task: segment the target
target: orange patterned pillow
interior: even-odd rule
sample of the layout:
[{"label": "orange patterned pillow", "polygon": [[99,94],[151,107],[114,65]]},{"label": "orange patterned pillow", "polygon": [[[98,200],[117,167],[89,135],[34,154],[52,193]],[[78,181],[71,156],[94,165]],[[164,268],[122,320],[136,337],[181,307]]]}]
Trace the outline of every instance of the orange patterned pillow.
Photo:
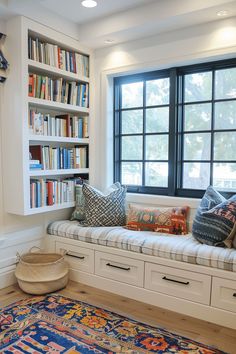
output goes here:
[{"label": "orange patterned pillow", "polygon": [[183,235],[188,233],[187,226],[187,215],[189,210],[189,206],[179,207],[171,207],[165,208],[149,207],[133,204],[129,204],[128,214],[126,228],[131,230],[142,231],[151,231],[160,232],[179,235]]}]

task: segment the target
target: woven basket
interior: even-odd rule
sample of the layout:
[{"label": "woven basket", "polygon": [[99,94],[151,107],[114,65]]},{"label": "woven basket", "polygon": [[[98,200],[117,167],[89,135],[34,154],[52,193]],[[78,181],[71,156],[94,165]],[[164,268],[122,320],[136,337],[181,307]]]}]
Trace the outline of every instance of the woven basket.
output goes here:
[{"label": "woven basket", "polygon": [[69,268],[67,263],[62,255],[54,253],[32,252],[32,248],[29,252],[21,256],[18,253],[19,262],[17,265],[15,273],[18,283],[21,289],[26,293],[40,295],[56,291],[63,288],[67,285]]}]

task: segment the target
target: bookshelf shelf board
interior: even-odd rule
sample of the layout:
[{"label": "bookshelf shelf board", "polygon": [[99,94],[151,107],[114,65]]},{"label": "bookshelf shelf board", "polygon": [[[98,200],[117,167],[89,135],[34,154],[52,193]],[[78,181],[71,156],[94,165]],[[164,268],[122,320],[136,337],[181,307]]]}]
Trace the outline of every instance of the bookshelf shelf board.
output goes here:
[{"label": "bookshelf shelf board", "polygon": [[75,206],[75,202],[68,202],[70,203],[57,204],[50,206],[41,207],[37,208],[32,208],[28,209],[25,213],[25,215],[30,215],[52,211],[68,208],[71,208]]},{"label": "bookshelf shelf board", "polygon": [[29,173],[30,177],[43,176],[55,176],[80,174],[87,174],[89,173],[89,169],[87,168],[81,168],[77,169],[66,169],[48,170],[39,170],[33,171],[35,170],[30,170]]},{"label": "bookshelf shelf board", "polygon": [[76,113],[83,114],[87,114],[89,113],[89,109],[87,108],[77,106],[53,101],[31,97],[28,97],[28,102],[31,106],[44,108],[58,110],[58,111]]},{"label": "bookshelf shelf board", "polygon": [[49,144],[52,143],[59,143],[74,144],[72,145],[79,144],[89,144],[89,138],[75,138],[67,137],[49,136],[35,135],[31,135],[30,134],[29,139],[30,142],[45,143],[45,142]]},{"label": "bookshelf shelf board", "polygon": [[68,80],[73,81],[88,83],[89,83],[89,78],[88,78],[84,76],[80,76],[77,74],[51,66],[47,64],[42,63],[29,59],[28,58],[28,62],[29,72],[38,73],[43,73],[54,76],[61,77]]}]

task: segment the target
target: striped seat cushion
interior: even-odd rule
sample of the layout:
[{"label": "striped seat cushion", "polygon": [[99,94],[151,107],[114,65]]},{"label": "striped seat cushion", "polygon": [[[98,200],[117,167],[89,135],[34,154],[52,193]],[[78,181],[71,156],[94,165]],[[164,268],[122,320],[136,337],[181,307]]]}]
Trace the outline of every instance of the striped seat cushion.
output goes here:
[{"label": "striped seat cushion", "polygon": [[205,245],[200,243],[189,234],[183,236],[150,232],[151,231],[134,231],[128,230],[122,227],[81,227],[77,221],[57,221],[50,224],[48,228],[48,233],[54,235],[94,244],[111,247],[163,258],[205,266],[236,272],[236,250]]}]

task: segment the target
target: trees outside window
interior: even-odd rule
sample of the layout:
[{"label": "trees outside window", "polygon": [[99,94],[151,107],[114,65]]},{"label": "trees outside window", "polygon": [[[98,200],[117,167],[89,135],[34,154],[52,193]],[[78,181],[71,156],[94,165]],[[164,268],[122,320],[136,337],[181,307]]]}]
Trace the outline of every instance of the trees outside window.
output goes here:
[{"label": "trees outside window", "polygon": [[114,137],[115,163],[114,167],[115,179],[128,186],[129,191],[145,193],[200,197],[210,183],[222,191],[232,192],[236,191],[236,60],[227,61],[194,66],[177,68],[119,78],[115,78],[114,127]]}]

